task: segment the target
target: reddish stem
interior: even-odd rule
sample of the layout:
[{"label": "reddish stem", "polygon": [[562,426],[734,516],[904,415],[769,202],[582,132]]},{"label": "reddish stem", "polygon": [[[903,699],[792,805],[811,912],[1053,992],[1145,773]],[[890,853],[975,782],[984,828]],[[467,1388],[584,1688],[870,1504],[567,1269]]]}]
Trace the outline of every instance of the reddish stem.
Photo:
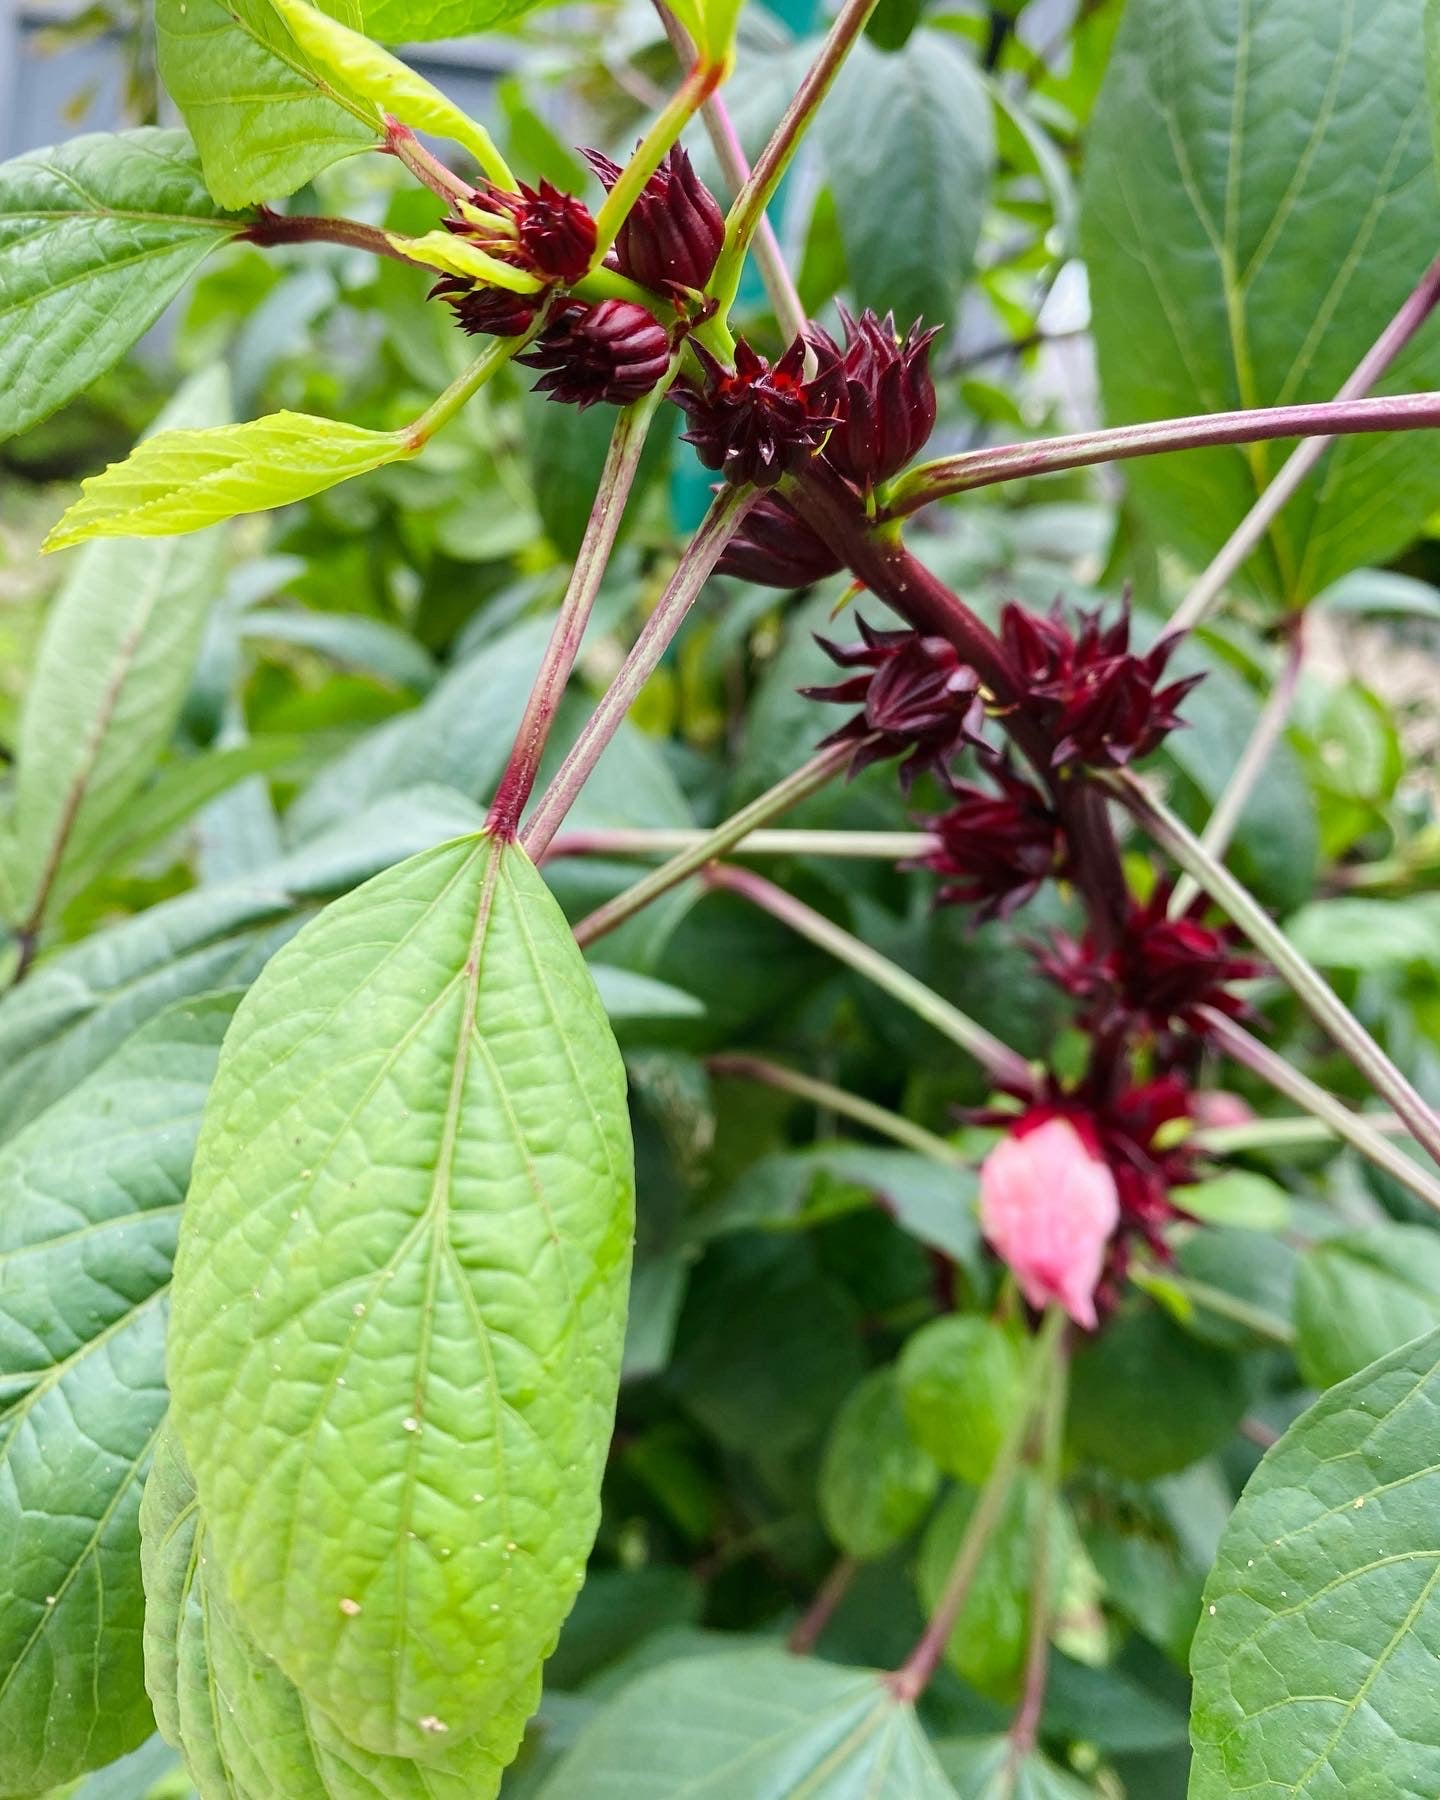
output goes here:
[{"label": "reddish stem", "polygon": [[845,1555],[837,1560],[819,1589],[811,1605],[787,1637],[786,1647],[793,1654],[806,1655],[812,1652],[851,1585],[859,1567],[858,1559]]},{"label": "reddish stem", "polygon": [[384,233],[376,228],[354,220],[307,215],[283,215],[261,205],[256,221],[238,234],[240,238],[261,247],[308,242],[328,242],[362,250],[415,267],[413,263],[390,244]]}]

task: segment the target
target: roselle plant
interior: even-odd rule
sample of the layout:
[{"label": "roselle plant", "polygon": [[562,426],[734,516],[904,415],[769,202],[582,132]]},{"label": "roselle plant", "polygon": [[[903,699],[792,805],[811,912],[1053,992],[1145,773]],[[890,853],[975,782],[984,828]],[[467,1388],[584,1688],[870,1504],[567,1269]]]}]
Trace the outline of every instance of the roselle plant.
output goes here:
[{"label": "roselle plant", "polygon": [[[1369,689],[1316,685],[1311,640],[1342,607],[1437,616],[1427,563],[1440,392],[1435,180],[1420,71],[1440,10],[1401,0],[1319,16],[1300,0],[1100,0],[1048,49],[1014,4],[928,21],[894,0],[846,0],[757,108],[756,18],[724,0],[671,1],[629,73],[649,116],[573,153],[513,84],[499,133],[382,46],[503,26],[526,9],[478,0],[156,0],[158,71],[186,127],[84,135],[0,168],[0,428],[24,450],[99,387],[213,252],[260,294],[233,361],[255,395],[255,357],[322,269],[362,348],[342,382],[308,342],[271,369],[285,406],[232,423],[213,320],[245,312],[210,274],[181,337],[203,363],[130,451],[84,481],[44,540],[70,558],[23,691],[0,863],[0,1794],[307,1796],[952,1796],[1440,1794],[1433,1683],[1440,1545],[1440,1159],[1436,793]],[[978,361],[1024,359],[1047,337],[1045,294],[1084,255],[1109,429],[1017,436],[1025,411],[975,377],[956,297],[989,242],[977,287],[1011,335]],[[656,521],[655,466],[676,434],[703,493],[687,542]],[[823,179],[797,275],[767,217],[808,157]],[[527,420],[534,495],[515,477],[515,417]],[[1073,475],[1124,462],[1127,500]]]}]

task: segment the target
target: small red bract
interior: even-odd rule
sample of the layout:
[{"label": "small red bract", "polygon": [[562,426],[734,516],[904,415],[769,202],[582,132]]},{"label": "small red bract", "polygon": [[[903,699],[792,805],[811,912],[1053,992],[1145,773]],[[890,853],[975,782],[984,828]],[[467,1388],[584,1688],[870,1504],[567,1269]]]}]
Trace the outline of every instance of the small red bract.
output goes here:
[{"label": "small red bract", "polygon": [[[840,349],[823,331],[813,330],[796,339],[773,366],[743,339],[737,340],[734,371],[728,370],[698,342],[691,344],[704,372],[703,386],[684,378],[676,383],[671,394],[689,418],[690,428],[684,435],[707,468],[721,471],[731,485],[770,487],[808,461],[838,421],[843,389],[839,375]],[[803,372],[808,345],[818,361],[815,375],[807,380]]]},{"label": "small red bract", "polygon": [[545,371],[535,388],[553,400],[584,408],[601,401],[624,406],[646,395],[663,377],[669,364],[670,346],[667,330],[643,307],[627,301],[609,300],[593,306],[580,302],[568,302],[558,317],[546,328],[530,351],[515,358],[522,365]]}]

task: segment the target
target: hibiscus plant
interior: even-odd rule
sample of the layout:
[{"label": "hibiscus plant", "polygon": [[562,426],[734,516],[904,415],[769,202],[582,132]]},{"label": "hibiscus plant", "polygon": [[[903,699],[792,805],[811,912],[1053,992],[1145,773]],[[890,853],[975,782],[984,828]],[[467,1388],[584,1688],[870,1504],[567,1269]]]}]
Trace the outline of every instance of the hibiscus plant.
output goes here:
[{"label": "hibiscus plant", "polygon": [[[959,7],[849,0],[792,43],[765,7],[710,0],[527,17],[524,0],[155,0],[156,66],[181,125],[84,134],[0,166],[0,432],[61,581],[5,701],[18,733],[0,808],[0,1795],[786,1800],[1440,1795],[1434,1656],[1440,1637],[1440,799],[1433,773],[1440,334],[1424,0],[1102,0]],[[453,99],[425,41],[507,27],[523,48],[480,119]],[[97,454],[155,395],[142,337],[163,315],[191,374],[138,442]],[[1408,713],[1335,661],[1337,643],[1428,670]],[[1108,427],[1055,431],[1090,410],[1088,323]]]}]

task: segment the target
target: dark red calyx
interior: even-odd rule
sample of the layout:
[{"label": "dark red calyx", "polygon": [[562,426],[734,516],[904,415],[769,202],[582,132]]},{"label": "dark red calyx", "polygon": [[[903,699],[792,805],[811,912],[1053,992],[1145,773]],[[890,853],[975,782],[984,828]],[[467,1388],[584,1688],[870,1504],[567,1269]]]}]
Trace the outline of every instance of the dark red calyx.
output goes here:
[{"label": "dark red calyx", "polygon": [[555,401],[585,408],[599,401],[625,406],[649,393],[663,377],[669,364],[670,346],[667,330],[643,307],[627,301],[608,300],[595,305],[573,301],[566,304],[529,350],[515,361],[544,372],[535,387]]},{"label": "dark red calyx", "polygon": [[914,630],[878,631],[859,618],[861,642],[843,647],[818,638],[828,655],[841,667],[861,671],[834,686],[802,688],[805,697],[834,703],[858,705],[860,710],[821,745],[852,742],[860,746],[849,770],[852,777],[874,762],[902,755],[900,778],[906,792],[921,772],[930,769],[947,782],[949,763],[965,744],[978,743],[986,714],[977,674],[960,660],[948,640],[923,636]]},{"label": "dark red calyx", "polygon": [[839,571],[844,561],[798,516],[783,498],[769,493],[754,503],[747,512],[740,532],[727,545],[717,566],[720,573],[762,585],[786,589],[804,588]]},{"label": "dark red calyx", "polygon": [[[742,339],[737,340],[734,371],[727,370],[698,342],[691,343],[703,371],[703,382],[679,381],[671,393],[690,419],[690,430],[684,434],[706,467],[720,471],[731,485],[770,487],[809,460],[841,417],[837,409],[844,392],[839,376],[840,348],[823,331],[815,328],[795,340],[773,366]],[[807,380],[804,371],[807,344],[818,361],[815,375]]]},{"label": "dark red calyx", "polygon": [[832,432],[825,449],[826,460],[843,475],[863,487],[889,478],[910,462],[929,439],[936,420],[936,394],[929,368],[930,346],[939,329],[923,330],[917,321],[902,340],[897,335],[892,313],[881,320],[868,308],[857,320],[840,308],[846,339],[841,368],[845,387],[844,421]]},{"label": "dark red calyx", "polygon": [[979,922],[1010,915],[1027,903],[1047,879],[1065,877],[1069,872],[1068,848],[1060,819],[1040,790],[1015,772],[1008,758],[985,753],[985,765],[996,786],[994,791],[970,783],[951,783],[954,805],[927,823],[939,841],[936,847],[909,866],[927,869],[943,877],[936,903],[975,905]]},{"label": "dark red calyx", "polygon": [[[611,259],[618,272],[659,293],[668,294],[674,289],[700,290],[710,278],[725,240],[725,218],[718,202],[695,172],[689,154],[677,143],[642,190],[617,234]],[[583,152],[608,193],[622,174],[621,166],[596,150]]]},{"label": "dark red calyx", "polygon": [[478,285],[465,277],[446,274],[431,288],[427,297],[444,299],[453,309],[456,322],[468,335],[520,336],[530,328],[544,296],[533,294],[518,294],[506,289]]}]

